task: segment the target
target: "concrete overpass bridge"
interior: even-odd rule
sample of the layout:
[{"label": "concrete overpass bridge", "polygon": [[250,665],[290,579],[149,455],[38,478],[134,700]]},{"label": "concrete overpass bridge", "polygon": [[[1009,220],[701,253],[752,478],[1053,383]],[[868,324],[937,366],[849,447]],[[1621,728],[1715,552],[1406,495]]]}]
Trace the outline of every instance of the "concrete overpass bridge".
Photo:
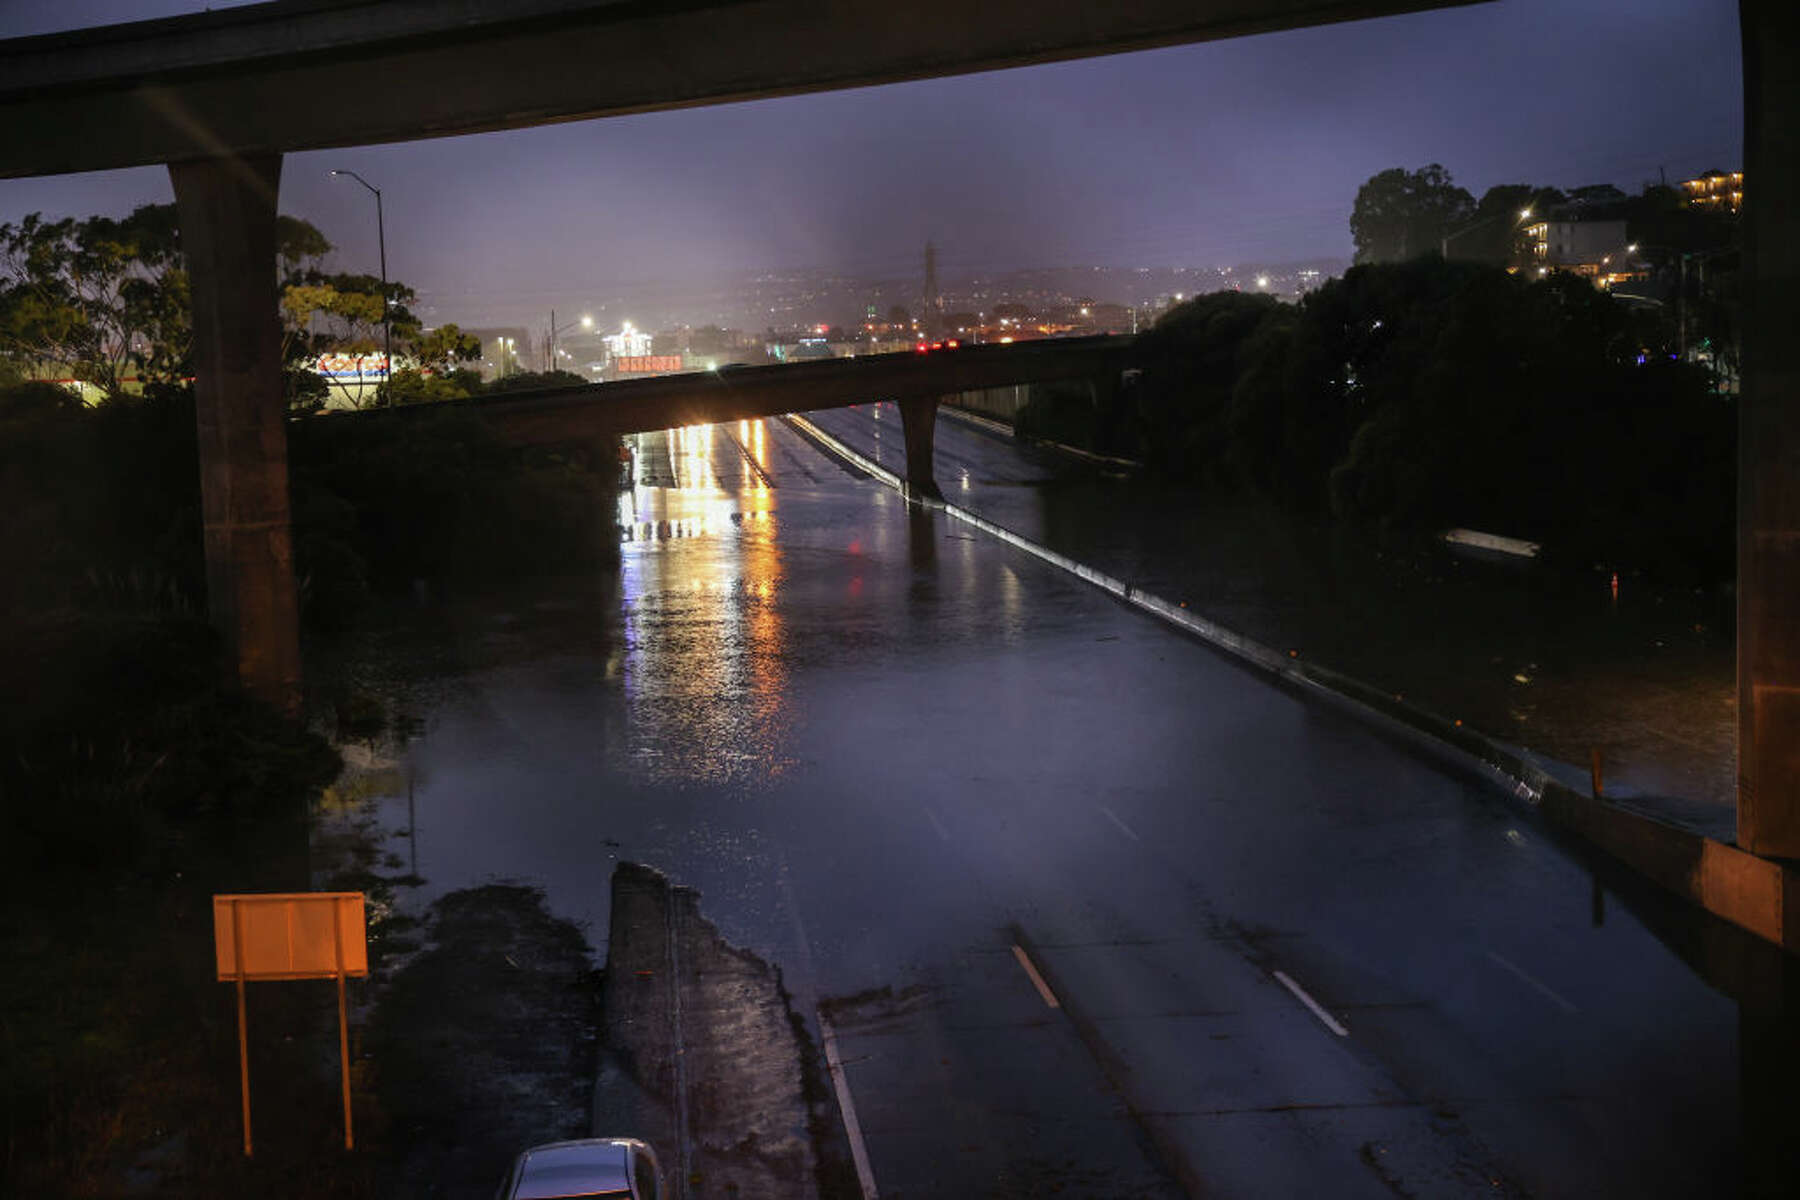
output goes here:
[{"label": "concrete overpass bridge", "polygon": [[[907,451],[908,494],[938,496],[932,465],[936,410],[941,396],[1026,383],[1066,380],[1092,381],[1101,395],[1110,395],[1134,337],[1102,336],[873,355],[731,369],[483,396],[452,404],[476,410],[512,444],[534,445],[578,442],[702,423],[717,423],[810,411],[881,400],[898,403]],[[440,406],[432,405],[401,410],[421,413]]]},{"label": "concrete overpass bridge", "polygon": [[[1115,0],[1103,6],[1022,0],[916,0],[902,6],[878,0],[696,0],[659,6],[587,0],[283,0],[204,14],[0,42],[0,178],[166,163],[172,175],[191,280],[209,605],[249,690],[282,704],[296,698],[300,669],[288,505],[274,244],[281,154],[292,151],[442,136],[956,74],[1453,6],[1470,0]],[[1745,75],[1746,263],[1739,482],[1739,843],[1761,855],[1800,859],[1800,571],[1800,361],[1786,351],[1800,276],[1800,9],[1791,0],[1740,0]],[[1800,930],[1800,895],[1767,897],[1775,924]]]}]

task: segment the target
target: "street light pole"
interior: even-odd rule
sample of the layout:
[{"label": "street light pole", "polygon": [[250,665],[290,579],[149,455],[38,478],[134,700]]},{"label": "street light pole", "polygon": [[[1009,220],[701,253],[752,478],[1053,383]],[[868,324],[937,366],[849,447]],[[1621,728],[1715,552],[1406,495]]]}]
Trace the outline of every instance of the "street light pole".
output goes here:
[{"label": "street light pole", "polygon": [[558,335],[577,324],[590,330],[593,326],[593,318],[589,315],[584,315],[577,321],[570,321],[559,326],[556,321],[555,311],[553,308],[550,312],[550,320],[546,351],[547,364],[545,371],[556,370],[555,355],[555,340]]},{"label": "street light pole", "polygon": [[[1441,238],[1440,256],[1448,260],[1448,249],[1450,242],[1466,233],[1490,224],[1499,219],[1506,214],[1495,214],[1489,217],[1481,219],[1450,232]],[[1528,220],[1532,215],[1532,209],[1528,207],[1519,211],[1515,223],[1515,230],[1518,223]]]},{"label": "street light pole", "polygon": [[392,356],[390,307],[385,259],[385,234],[381,190],[368,182],[353,170],[343,169],[334,169],[329,173],[334,176],[349,176],[373,193],[377,205],[378,227],[378,243],[382,293],[384,337],[384,382],[391,382],[393,361]]}]

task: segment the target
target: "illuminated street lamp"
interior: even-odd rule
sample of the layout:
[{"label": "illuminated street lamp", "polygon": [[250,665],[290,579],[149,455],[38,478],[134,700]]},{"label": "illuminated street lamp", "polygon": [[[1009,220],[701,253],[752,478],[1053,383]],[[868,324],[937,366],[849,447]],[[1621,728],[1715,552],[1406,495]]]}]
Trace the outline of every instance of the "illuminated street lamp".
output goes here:
[{"label": "illuminated street lamp", "polygon": [[554,369],[556,352],[555,342],[556,336],[579,323],[584,329],[592,329],[594,324],[592,316],[584,314],[578,321],[566,322],[559,326],[556,322],[554,308],[550,313],[550,324],[546,347],[547,369]]},{"label": "illuminated street lamp", "polygon": [[373,193],[377,206],[378,228],[378,241],[382,290],[384,337],[384,381],[391,381],[392,367],[391,324],[385,254],[385,238],[381,191],[352,170],[344,169],[333,169],[328,173],[333,176],[348,176]]}]

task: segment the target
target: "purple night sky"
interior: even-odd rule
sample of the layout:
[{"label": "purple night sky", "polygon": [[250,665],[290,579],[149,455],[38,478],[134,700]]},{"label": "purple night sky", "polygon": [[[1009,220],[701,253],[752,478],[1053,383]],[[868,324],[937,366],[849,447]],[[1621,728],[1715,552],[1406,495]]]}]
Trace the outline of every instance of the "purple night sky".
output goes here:
[{"label": "purple night sky", "polygon": [[[337,246],[333,268],[374,270],[375,235],[368,193],[326,171],[352,167],[385,191],[390,273],[420,290],[428,318],[479,326],[556,308],[571,312],[649,280],[692,287],[749,269],[821,268],[865,276],[913,276],[926,238],[936,239],[944,276],[1031,266],[1189,266],[1350,256],[1347,217],[1358,185],[1380,169],[1441,161],[1474,194],[1503,181],[1571,186],[1608,181],[1632,191],[1665,169],[1669,179],[1742,166],[1742,85],[1736,4],[1709,0],[1506,0],[1490,5],[918,83],[382,147],[287,156],[281,208],[316,223]],[[162,169],[0,182],[0,217],[117,213],[172,197]],[[206,8],[183,0],[14,0],[0,6],[0,37]]]}]

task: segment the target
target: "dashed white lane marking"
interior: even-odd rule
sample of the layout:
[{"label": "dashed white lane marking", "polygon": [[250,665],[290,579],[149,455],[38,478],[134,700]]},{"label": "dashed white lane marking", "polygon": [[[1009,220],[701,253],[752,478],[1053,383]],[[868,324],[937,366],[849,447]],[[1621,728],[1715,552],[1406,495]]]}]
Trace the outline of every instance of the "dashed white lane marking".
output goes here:
[{"label": "dashed white lane marking", "polygon": [[1059,1001],[1023,948],[1015,943],[1012,947],[1012,952],[1048,1007],[1058,1010],[1061,1006]]},{"label": "dashed white lane marking", "polygon": [[950,834],[932,809],[925,807],[923,811],[928,820],[940,838],[946,842],[950,842]]},{"label": "dashed white lane marking", "polygon": [[821,1010],[818,1019],[829,1072],[832,1079],[850,1143],[853,1161],[864,1200],[879,1200],[879,1192],[874,1179],[862,1133],[838,1048],[836,1034]]},{"label": "dashed white lane marking", "polygon": [[1578,1013],[1578,1008],[1543,983],[1509,960],[1492,951],[1486,951],[1487,957],[1499,966],[1511,973],[1569,1014]]},{"label": "dashed white lane marking", "polygon": [[1327,1028],[1339,1037],[1348,1037],[1348,1030],[1316,1001],[1297,983],[1283,971],[1273,970],[1272,975],[1311,1011]]},{"label": "dashed white lane marking", "polygon": [[1110,808],[1102,805],[1097,807],[1117,828],[1133,841],[1141,841],[1139,835],[1129,826]]}]

